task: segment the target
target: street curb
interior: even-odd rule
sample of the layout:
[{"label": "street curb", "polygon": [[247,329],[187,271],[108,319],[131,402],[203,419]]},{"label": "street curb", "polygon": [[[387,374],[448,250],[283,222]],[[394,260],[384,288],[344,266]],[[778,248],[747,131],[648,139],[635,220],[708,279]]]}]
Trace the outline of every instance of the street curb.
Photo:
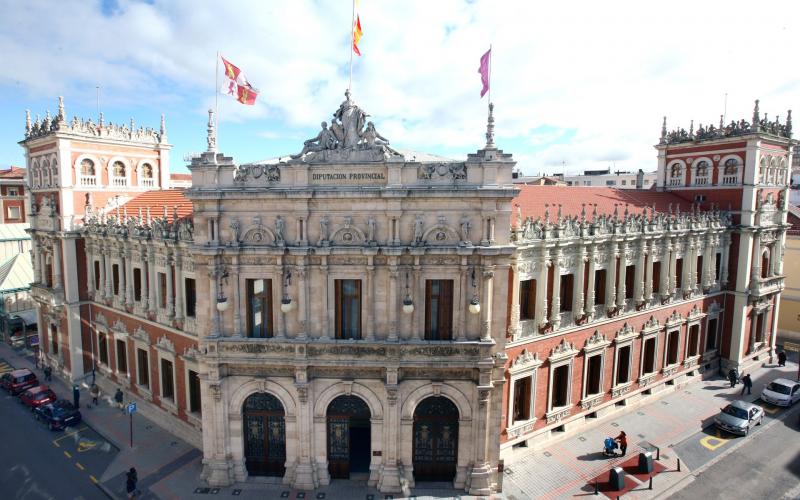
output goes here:
[{"label": "street curb", "polygon": [[117,500],[118,496],[117,498],[112,491],[106,487],[99,481],[94,484],[101,490],[101,491],[106,497],[112,500]]},{"label": "street curb", "polygon": [[[748,443],[748,440],[739,440],[733,446],[701,466],[662,492],[652,498],[657,499],[666,498],[674,493],[681,490],[696,479],[709,468],[728,456],[735,452],[742,446]],[[762,426],[762,432],[763,432],[775,425],[800,412],[800,405],[793,407],[788,407],[787,411],[767,424]]]}]

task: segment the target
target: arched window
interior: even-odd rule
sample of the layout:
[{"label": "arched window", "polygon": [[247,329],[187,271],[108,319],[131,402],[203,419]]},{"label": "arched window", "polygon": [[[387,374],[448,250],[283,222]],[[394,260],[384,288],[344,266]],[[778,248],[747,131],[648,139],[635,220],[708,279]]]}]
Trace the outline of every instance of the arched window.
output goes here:
[{"label": "arched window", "polygon": [[81,175],[86,176],[95,176],[95,166],[93,161],[89,159],[84,159],[81,163]]},{"label": "arched window", "polygon": [[764,249],[762,254],[761,271],[761,278],[766,279],[770,274],[770,262],[771,262],[769,249]]},{"label": "arched window", "polygon": [[702,159],[695,167],[695,174],[694,185],[705,185],[709,183],[709,179],[710,165],[708,161]]},{"label": "arched window", "polygon": [[120,161],[115,161],[112,165],[112,186],[127,186],[126,169],[125,164]]},{"label": "arched window", "polygon": [[767,183],[768,164],[768,160],[766,157],[762,157],[760,161],[759,179],[759,183]]},{"label": "arched window", "polygon": [[42,181],[43,187],[49,187],[51,184],[51,176],[50,163],[48,159],[44,159],[42,163],[42,171],[43,177]]},{"label": "arched window", "polygon": [[722,178],[722,185],[733,185],[738,184],[739,168],[739,161],[734,158],[729,158],[724,162],[724,166]]},{"label": "arched window", "polygon": [[678,186],[683,184],[683,170],[681,164],[677,163],[673,163],[670,169],[670,175],[669,186]]},{"label": "arched window", "polygon": [[33,188],[37,188],[41,187],[41,182],[40,167],[38,161],[33,163],[32,170],[32,178]]},{"label": "arched window", "polygon": [[86,158],[81,161],[80,166],[80,173],[79,184],[87,186],[97,186],[96,169],[94,161],[90,159]]},{"label": "arched window", "polygon": [[141,167],[141,174],[140,185],[145,186],[152,187],[154,184],[153,173],[153,169],[152,165],[148,163],[144,163]]}]

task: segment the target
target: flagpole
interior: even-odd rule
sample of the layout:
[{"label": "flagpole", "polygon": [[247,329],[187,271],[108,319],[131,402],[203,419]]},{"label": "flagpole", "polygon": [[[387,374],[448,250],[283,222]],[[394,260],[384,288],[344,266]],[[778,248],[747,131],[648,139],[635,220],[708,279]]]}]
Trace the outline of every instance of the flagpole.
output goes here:
[{"label": "flagpole", "polygon": [[491,98],[491,78],[492,58],[493,60],[492,53],[492,45],[490,42],[489,59],[488,78],[489,82],[488,97],[488,103],[490,106],[492,101]]},{"label": "flagpole", "polygon": [[218,84],[219,74],[219,68],[220,54],[218,50],[216,53],[215,86],[215,124],[215,132],[217,136],[217,145],[218,143],[219,129],[218,125],[219,119],[218,108],[219,82]]},{"label": "flagpole", "polygon": [[349,79],[348,90],[351,91],[352,85],[352,79],[353,57],[353,37],[354,33],[355,13],[355,1],[357,0],[352,0],[351,22],[350,27],[351,27],[350,36],[349,46],[350,58],[350,74]]}]

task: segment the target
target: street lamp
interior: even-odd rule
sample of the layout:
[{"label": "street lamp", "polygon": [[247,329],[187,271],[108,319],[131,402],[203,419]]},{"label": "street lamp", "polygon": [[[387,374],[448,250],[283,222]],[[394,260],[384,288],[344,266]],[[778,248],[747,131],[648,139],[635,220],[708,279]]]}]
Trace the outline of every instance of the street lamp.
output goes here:
[{"label": "street lamp", "polygon": [[290,297],[288,292],[288,288],[291,282],[291,271],[287,270],[284,276],[283,285],[283,294],[280,307],[282,313],[287,313],[294,309],[294,305]]},{"label": "street lamp", "polygon": [[480,313],[481,308],[480,303],[478,296],[476,280],[474,266],[472,270],[471,276],[473,291],[473,295],[471,299],[469,304],[468,309],[471,314],[476,314]]},{"label": "street lamp", "polygon": [[402,311],[406,314],[410,314],[414,312],[414,306],[413,301],[410,294],[409,285],[409,279],[407,271],[406,274],[406,284],[405,282],[406,293],[402,305]]}]

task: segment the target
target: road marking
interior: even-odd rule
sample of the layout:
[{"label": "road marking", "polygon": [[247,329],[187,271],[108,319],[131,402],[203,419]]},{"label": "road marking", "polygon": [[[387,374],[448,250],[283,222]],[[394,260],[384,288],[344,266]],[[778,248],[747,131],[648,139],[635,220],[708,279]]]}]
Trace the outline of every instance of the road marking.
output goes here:
[{"label": "road marking", "polygon": [[781,408],[776,406],[770,405],[765,405],[761,408],[765,411],[764,412],[768,414],[773,415],[781,411]]},{"label": "road marking", "polygon": [[85,452],[90,450],[96,447],[97,443],[93,441],[86,440],[86,441],[81,440],[78,444],[77,451],[79,453]]},{"label": "road marking", "polygon": [[53,444],[54,446],[59,447],[61,446],[56,442],[54,440]]},{"label": "road marking", "polygon": [[85,470],[84,466],[82,465],[78,462],[76,462],[76,467],[78,467],[81,471]]},{"label": "road marking", "polygon": [[65,434],[58,438],[52,441],[55,444],[59,441],[72,436],[88,429],[88,427],[84,427],[82,428],[77,430],[70,433]]},{"label": "road marking", "polygon": [[63,452],[66,457],[71,459],[72,457],[70,453],[66,451]]},{"label": "road marking", "polygon": [[92,475],[89,476],[91,481],[96,484],[98,483],[98,480]]},{"label": "road marking", "polygon": [[709,450],[714,451],[725,444],[730,440],[722,437],[719,430],[716,431],[716,436],[706,436],[700,440],[700,444]]}]

